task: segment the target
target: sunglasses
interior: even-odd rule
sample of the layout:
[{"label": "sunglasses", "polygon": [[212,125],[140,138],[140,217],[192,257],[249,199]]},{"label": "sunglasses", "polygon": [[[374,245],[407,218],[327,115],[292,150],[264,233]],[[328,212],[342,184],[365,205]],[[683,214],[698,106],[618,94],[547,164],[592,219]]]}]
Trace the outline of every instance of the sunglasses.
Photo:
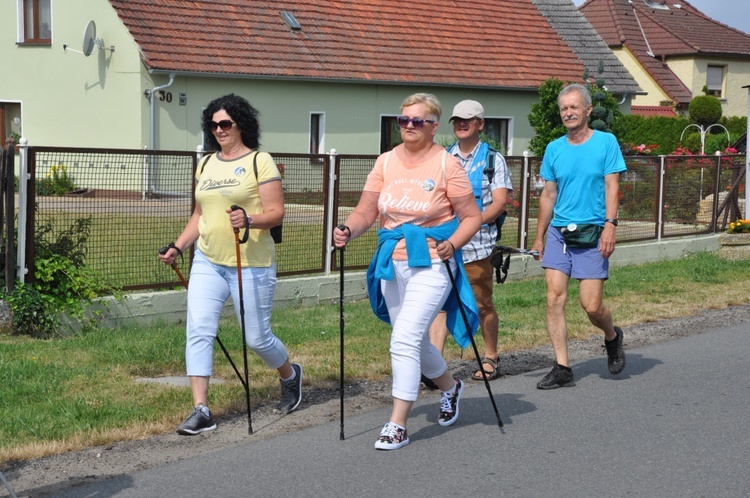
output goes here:
[{"label": "sunglasses", "polygon": [[223,131],[228,131],[235,123],[230,120],[223,120],[219,122],[218,123],[213,121],[212,120],[210,125],[212,131],[216,131],[218,127],[219,128]]},{"label": "sunglasses", "polygon": [[397,117],[397,122],[401,128],[406,128],[410,122],[415,129],[422,129],[425,125],[425,123],[435,123],[435,120],[429,120],[421,118],[411,118],[404,116]]}]

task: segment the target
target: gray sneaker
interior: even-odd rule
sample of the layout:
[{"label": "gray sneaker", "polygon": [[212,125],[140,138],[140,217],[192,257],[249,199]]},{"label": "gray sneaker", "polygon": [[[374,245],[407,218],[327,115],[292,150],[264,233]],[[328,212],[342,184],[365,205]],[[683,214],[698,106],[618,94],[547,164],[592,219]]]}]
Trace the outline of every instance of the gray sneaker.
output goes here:
[{"label": "gray sneaker", "polygon": [[[177,428],[177,433],[183,435],[196,435],[206,431],[215,430],[217,426],[209,410],[204,405],[200,404],[194,408],[192,412]],[[207,416],[203,410],[205,407],[208,414]]]},{"label": "gray sneaker", "polygon": [[572,370],[568,367],[560,365],[555,362],[552,370],[540,381],[536,384],[538,389],[547,390],[556,389],[562,387],[570,387],[575,386],[574,376]]},{"label": "gray sneaker", "polygon": [[289,381],[280,380],[281,386],[281,400],[279,406],[280,411],[286,415],[296,409],[300,403],[302,398],[302,385],[303,373],[301,365],[294,363],[290,365],[294,370],[296,374],[295,378]]},{"label": "gray sneaker", "polygon": [[607,352],[608,360],[608,367],[611,374],[616,375],[622,372],[626,364],[626,359],[623,347],[623,343],[624,333],[620,327],[615,326],[614,328],[617,335],[616,338],[611,341],[605,340],[605,348]]}]

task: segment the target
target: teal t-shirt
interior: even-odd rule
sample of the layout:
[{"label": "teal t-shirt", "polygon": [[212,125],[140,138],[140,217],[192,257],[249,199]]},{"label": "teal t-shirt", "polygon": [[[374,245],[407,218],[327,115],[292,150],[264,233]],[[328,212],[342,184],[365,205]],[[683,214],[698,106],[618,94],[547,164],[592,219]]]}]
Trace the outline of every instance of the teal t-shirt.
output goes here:
[{"label": "teal t-shirt", "polygon": [[585,143],[577,145],[569,144],[565,135],[547,145],[540,172],[543,179],[557,183],[558,194],[551,226],[566,226],[571,223],[579,224],[594,224],[603,225],[606,213],[605,200],[605,176],[627,170],[617,139],[612,134],[595,130],[590,138]]}]

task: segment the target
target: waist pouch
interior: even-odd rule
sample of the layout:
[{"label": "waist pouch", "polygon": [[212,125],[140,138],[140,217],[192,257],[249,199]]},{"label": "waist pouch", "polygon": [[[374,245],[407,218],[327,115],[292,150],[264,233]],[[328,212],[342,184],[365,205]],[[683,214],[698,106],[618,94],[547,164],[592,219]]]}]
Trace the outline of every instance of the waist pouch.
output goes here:
[{"label": "waist pouch", "polygon": [[579,225],[571,224],[565,227],[555,227],[563,237],[566,245],[571,248],[594,248],[598,246],[598,242],[604,227],[599,225],[591,224],[585,224]]}]

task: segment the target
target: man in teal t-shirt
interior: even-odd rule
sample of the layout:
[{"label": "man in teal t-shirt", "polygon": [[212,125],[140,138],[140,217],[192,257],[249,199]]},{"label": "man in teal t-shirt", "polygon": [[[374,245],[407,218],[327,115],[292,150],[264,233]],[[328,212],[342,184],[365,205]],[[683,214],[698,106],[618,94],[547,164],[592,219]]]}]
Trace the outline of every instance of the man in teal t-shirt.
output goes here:
[{"label": "man in teal t-shirt", "polygon": [[[552,389],[575,385],[573,372],[569,365],[565,311],[568,285],[571,277],[580,280],[580,301],[591,323],[604,332],[610,374],[619,374],[625,367],[622,329],[615,326],[609,309],[603,302],[604,283],[608,277],[609,258],[615,249],[615,233],[617,225],[619,174],[627,169],[617,141],[613,135],[591,129],[587,122],[592,109],[591,97],[587,87],[577,84],[565,86],[558,96],[560,115],[567,130],[566,135],[550,143],[546,148],[540,173],[546,184],[541,194],[536,238],[531,249],[538,251],[544,268],[547,288],[547,328],[556,358],[553,369],[536,385],[540,389]],[[595,234],[589,247],[579,247],[568,237],[589,232]]]}]

